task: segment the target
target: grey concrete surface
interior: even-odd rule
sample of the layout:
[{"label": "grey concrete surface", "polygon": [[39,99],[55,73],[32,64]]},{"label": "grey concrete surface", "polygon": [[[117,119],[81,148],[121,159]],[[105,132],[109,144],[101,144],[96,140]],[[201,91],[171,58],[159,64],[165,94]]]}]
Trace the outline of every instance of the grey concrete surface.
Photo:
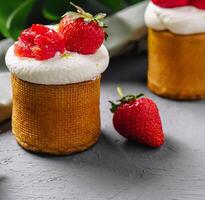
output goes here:
[{"label": "grey concrete surface", "polygon": [[4,121],[9,118],[10,118],[11,114],[12,104],[11,92],[10,77],[9,73],[7,72],[7,68],[5,64],[5,54],[8,48],[12,43],[12,40],[8,39],[6,39],[0,41],[0,124],[3,120]]},{"label": "grey concrete surface", "polygon": [[[109,68],[103,76],[101,98],[102,128],[102,134],[98,143],[91,149],[82,153],[70,156],[57,157],[53,156],[33,154],[23,150],[16,143],[14,138],[11,133],[9,120],[0,127],[0,200],[113,200],[205,200],[205,101],[182,102],[172,101],[158,97],[148,91],[146,87],[146,56],[137,57],[135,56],[126,56],[112,60]],[[166,143],[160,149],[152,149],[130,142],[126,140],[116,133],[112,125],[112,115],[109,111],[109,107],[108,100],[117,99],[116,88],[119,84],[128,93],[143,92],[148,96],[154,99],[157,103],[161,112],[164,130],[166,134]]]}]

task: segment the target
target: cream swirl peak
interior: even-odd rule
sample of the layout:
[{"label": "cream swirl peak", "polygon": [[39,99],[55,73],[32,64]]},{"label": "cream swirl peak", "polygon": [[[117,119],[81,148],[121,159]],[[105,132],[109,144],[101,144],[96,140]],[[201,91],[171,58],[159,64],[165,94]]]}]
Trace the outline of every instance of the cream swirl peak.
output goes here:
[{"label": "cream swirl peak", "polygon": [[205,33],[205,11],[201,9],[197,8],[193,6],[187,6],[171,8],[163,8],[158,6],[151,2],[150,2],[146,10],[145,15],[145,22],[147,26],[155,30],[163,31],[164,30],[168,30],[173,33],[178,34],[185,35],[194,34]]},{"label": "cream swirl peak", "polygon": [[108,66],[109,62],[109,55],[107,50],[105,46],[103,45],[98,49],[96,53],[88,55],[85,55],[74,52],[67,52],[63,55],[56,53],[55,57],[45,60],[40,61],[33,58],[29,58],[21,57],[16,56],[14,52],[14,46],[12,45],[7,52],[6,57],[6,62],[7,66],[11,72],[13,74],[19,78],[25,81],[38,84],[53,85],[61,85],[82,82],[95,79],[98,76],[105,71]]}]

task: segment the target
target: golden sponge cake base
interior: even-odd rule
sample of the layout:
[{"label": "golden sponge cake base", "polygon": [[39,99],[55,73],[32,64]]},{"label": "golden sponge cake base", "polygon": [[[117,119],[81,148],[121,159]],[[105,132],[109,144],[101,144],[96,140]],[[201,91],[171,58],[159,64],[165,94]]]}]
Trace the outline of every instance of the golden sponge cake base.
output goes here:
[{"label": "golden sponge cake base", "polygon": [[99,108],[100,90],[100,76],[95,80],[79,83],[63,85],[44,85],[29,83],[19,79],[13,75],[12,77],[13,99],[12,130],[18,143],[24,148],[31,151],[43,153],[56,154],[56,155],[69,154],[86,150],[97,142],[100,134],[100,112]]},{"label": "golden sponge cake base", "polygon": [[200,99],[205,97],[205,34],[189,35],[177,35],[172,33],[168,31],[156,31],[152,29],[149,29],[148,44],[149,53],[148,58],[148,85],[149,89],[158,95],[174,99],[185,100],[189,100]]}]

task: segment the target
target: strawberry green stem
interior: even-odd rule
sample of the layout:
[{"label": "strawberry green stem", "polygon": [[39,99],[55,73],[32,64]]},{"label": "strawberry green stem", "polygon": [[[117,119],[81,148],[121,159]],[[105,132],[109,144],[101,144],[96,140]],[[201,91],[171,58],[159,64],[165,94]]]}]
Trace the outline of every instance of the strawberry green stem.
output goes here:
[{"label": "strawberry green stem", "polygon": [[88,23],[93,21],[94,22],[98,24],[99,26],[99,27],[103,28],[107,28],[107,27],[103,21],[103,20],[106,16],[106,14],[105,13],[101,13],[97,14],[94,16],[88,12],[87,13],[84,9],[77,5],[71,2],[69,3],[76,8],[77,12],[70,11],[64,14],[62,17],[69,16],[71,20],[75,20],[79,18],[83,18],[85,22],[89,22]]},{"label": "strawberry green stem", "polygon": [[77,12],[83,14],[87,13],[83,10],[84,9],[79,6],[71,2],[70,3],[71,5],[76,8]]},{"label": "strawberry green stem", "polygon": [[145,95],[141,93],[137,95],[128,95],[124,96],[121,88],[119,87],[117,87],[117,91],[118,95],[122,98],[116,101],[120,103],[115,103],[111,101],[108,102],[111,104],[111,108],[110,111],[114,113],[118,108],[120,106],[126,103],[128,103],[137,99],[141,98],[141,97]]},{"label": "strawberry green stem", "polygon": [[121,87],[117,87],[117,92],[119,96],[119,97],[123,98],[124,96],[123,92]]},{"label": "strawberry green stem", "polygon": [[110,111],[113,113],[116,111],[119,106],[119,104],[115,104],[114,102],[110,101],[109,102],[111,105]]}]

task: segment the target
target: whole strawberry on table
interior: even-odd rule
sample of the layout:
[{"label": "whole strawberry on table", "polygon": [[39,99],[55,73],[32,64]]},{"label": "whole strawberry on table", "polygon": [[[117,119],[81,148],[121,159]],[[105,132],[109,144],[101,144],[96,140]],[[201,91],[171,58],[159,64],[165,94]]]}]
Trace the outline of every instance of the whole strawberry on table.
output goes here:
[{"label": "whole strawberry on table", "polygon": [[165,139],[164,135],[161,121],[158,108],[154,101],[146,97],[142,94],[136,95],[130,95],[124,96],[121,89],[118,87],[118,93],[122,98],[115,103],[110,101],[111,105],[111,111],[114,113],[113,118],[113,123],[114,127],[119,134],[130,140],[133,140],[144,145],[151,147],[159,147],[163,144]]}]

